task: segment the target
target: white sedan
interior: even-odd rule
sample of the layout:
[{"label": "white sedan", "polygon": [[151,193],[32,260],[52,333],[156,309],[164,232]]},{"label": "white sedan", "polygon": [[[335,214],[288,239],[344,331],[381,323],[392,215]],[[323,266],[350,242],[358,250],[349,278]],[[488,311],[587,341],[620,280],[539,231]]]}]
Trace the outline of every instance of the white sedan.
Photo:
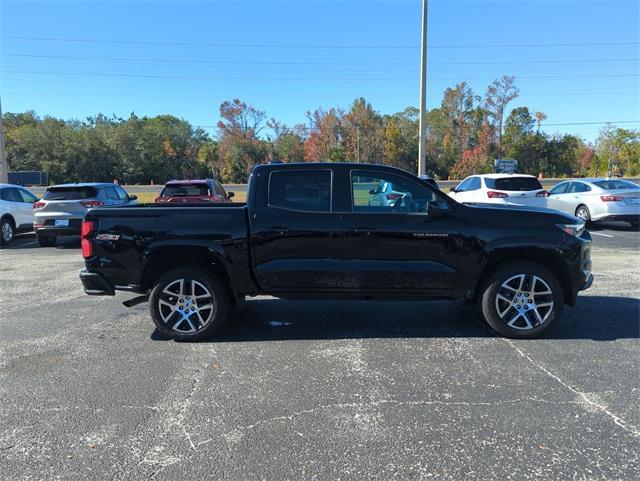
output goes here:
[{"label": "white sedan", "polygon": [[10,243],[17,231],[32,230],[34,219],[33,204],[38,200],[36,196],[26,189],[18,185],[6,184],[0,184],[0,245],[6,245]]},{"label": "white sedan", "polygon": [[587,222],[610,221],[626,221],[636,228],[640,227],[640,185],[630,181],[622,179],[591,178],[569,180],[559,183],[549,191],[548,207],[557,210],[573,215]]},{"label": "white sedan", "polygon": [[486,203],[510,205],[521,205],[533,207],[546,207],[546,201],[547,193],[536,177],[522,174],[483,174],[468,177],[455,187],[450,190],[449,195],[457,201],[463,203]]}]

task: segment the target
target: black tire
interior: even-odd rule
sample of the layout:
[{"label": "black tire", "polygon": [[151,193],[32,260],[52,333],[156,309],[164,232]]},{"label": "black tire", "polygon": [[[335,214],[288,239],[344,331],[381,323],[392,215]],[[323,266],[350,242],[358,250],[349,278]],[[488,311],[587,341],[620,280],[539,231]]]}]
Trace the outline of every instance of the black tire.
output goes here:
[{"label": "black tire", "polygon": [[15,235],[15,225],[13,221],[10,217],[4,217],[0,222],[0,245],[9,245],[13,239]]},{"label": "black tire", "polygon": [[590,212],[587,206],[583,205],[579,205],[576,209],[575,213],[575,217],[577,217],[582,220],[587,224],[591,222],[591,219]]},{"label": "black tire", "polygon": [[41,247],[50,247],[55,245],[57,238],[53,236],[47,236],[38,234],[37,237],[38,242]]},{"label": "black tire", "polygon": [[[179,341],[197,341],[211,338],[224,323],[229,313],[229,296],[227,288],[220,278],[204,269],[193,267],[185,267],[171,270],[159,278],[150,295],[149,304],[151,316],[156,327],[164,336]],[[208,294],[208,298],[196,298]],[[191,287],[195,285],[195,293]],[[211,305],[210,310],[205,307]],[[182,279],[184,284],[180,285]]]},{"label": "black tire", "polygon": [[[480,291],[479,301],[485,320],[494,331],[508,338],[525,339],[538,337],[552,325],[561,315],[564,304],[564,296],[562,288],[555,275],[542,265],[527,261],[514,261],[499,266],[489,275]],[[542,294],[548,290],[551,294]],[[534,289],[536,294],[532,295]]]}]

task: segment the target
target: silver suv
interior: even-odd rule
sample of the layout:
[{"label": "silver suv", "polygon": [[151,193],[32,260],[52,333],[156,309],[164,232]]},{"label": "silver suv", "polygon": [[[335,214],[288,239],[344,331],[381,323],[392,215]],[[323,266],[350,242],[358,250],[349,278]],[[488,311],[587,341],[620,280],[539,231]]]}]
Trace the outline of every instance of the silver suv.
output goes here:
[{"label": "silver suv", "polygon": [[58,236],[80,235],[82,221],[88,210],[95,207],[131,205],[135,203],[137,197],[129,194],[119,185],[108,183],[77,183],[52,186],[47,189],[42,199],[34,204],[35,213],[34,228],[40,246],[50,246],[54,245]]}]

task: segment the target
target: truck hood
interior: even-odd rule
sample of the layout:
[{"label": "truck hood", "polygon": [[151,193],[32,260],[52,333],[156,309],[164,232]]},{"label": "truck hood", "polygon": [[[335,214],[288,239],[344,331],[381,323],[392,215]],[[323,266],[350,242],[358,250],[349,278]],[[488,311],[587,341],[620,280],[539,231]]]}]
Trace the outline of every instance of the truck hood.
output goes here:
[{"label": "truck hood", "polygon": [[526,218],[547,219],[550,221],[558,223],[572,223],[583,222],[575,217],[553,209],[537,207],[532,207],[513,204],[513,205],[482,203],[468,203],[463,205],[469,209],[481,209],[485,211],[491,211],[491,214],[497,217],[502,216],[508,218],[516,215],[520,218]]}]

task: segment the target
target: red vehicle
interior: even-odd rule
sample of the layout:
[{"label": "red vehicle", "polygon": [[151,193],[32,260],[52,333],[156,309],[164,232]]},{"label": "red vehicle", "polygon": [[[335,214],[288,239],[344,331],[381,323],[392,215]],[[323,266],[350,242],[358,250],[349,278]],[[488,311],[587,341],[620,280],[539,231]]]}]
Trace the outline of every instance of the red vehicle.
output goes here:
[{"label": "red vehicle", "polygon": [[198,202],[229,203],[233,201],[229,200],[234,196],[233,192],[227,193],[220,182],[212,179],[206,179],[202,180],[172,180],[167,182],[160,195],[155,200],[156,203],[193,203]]}]

